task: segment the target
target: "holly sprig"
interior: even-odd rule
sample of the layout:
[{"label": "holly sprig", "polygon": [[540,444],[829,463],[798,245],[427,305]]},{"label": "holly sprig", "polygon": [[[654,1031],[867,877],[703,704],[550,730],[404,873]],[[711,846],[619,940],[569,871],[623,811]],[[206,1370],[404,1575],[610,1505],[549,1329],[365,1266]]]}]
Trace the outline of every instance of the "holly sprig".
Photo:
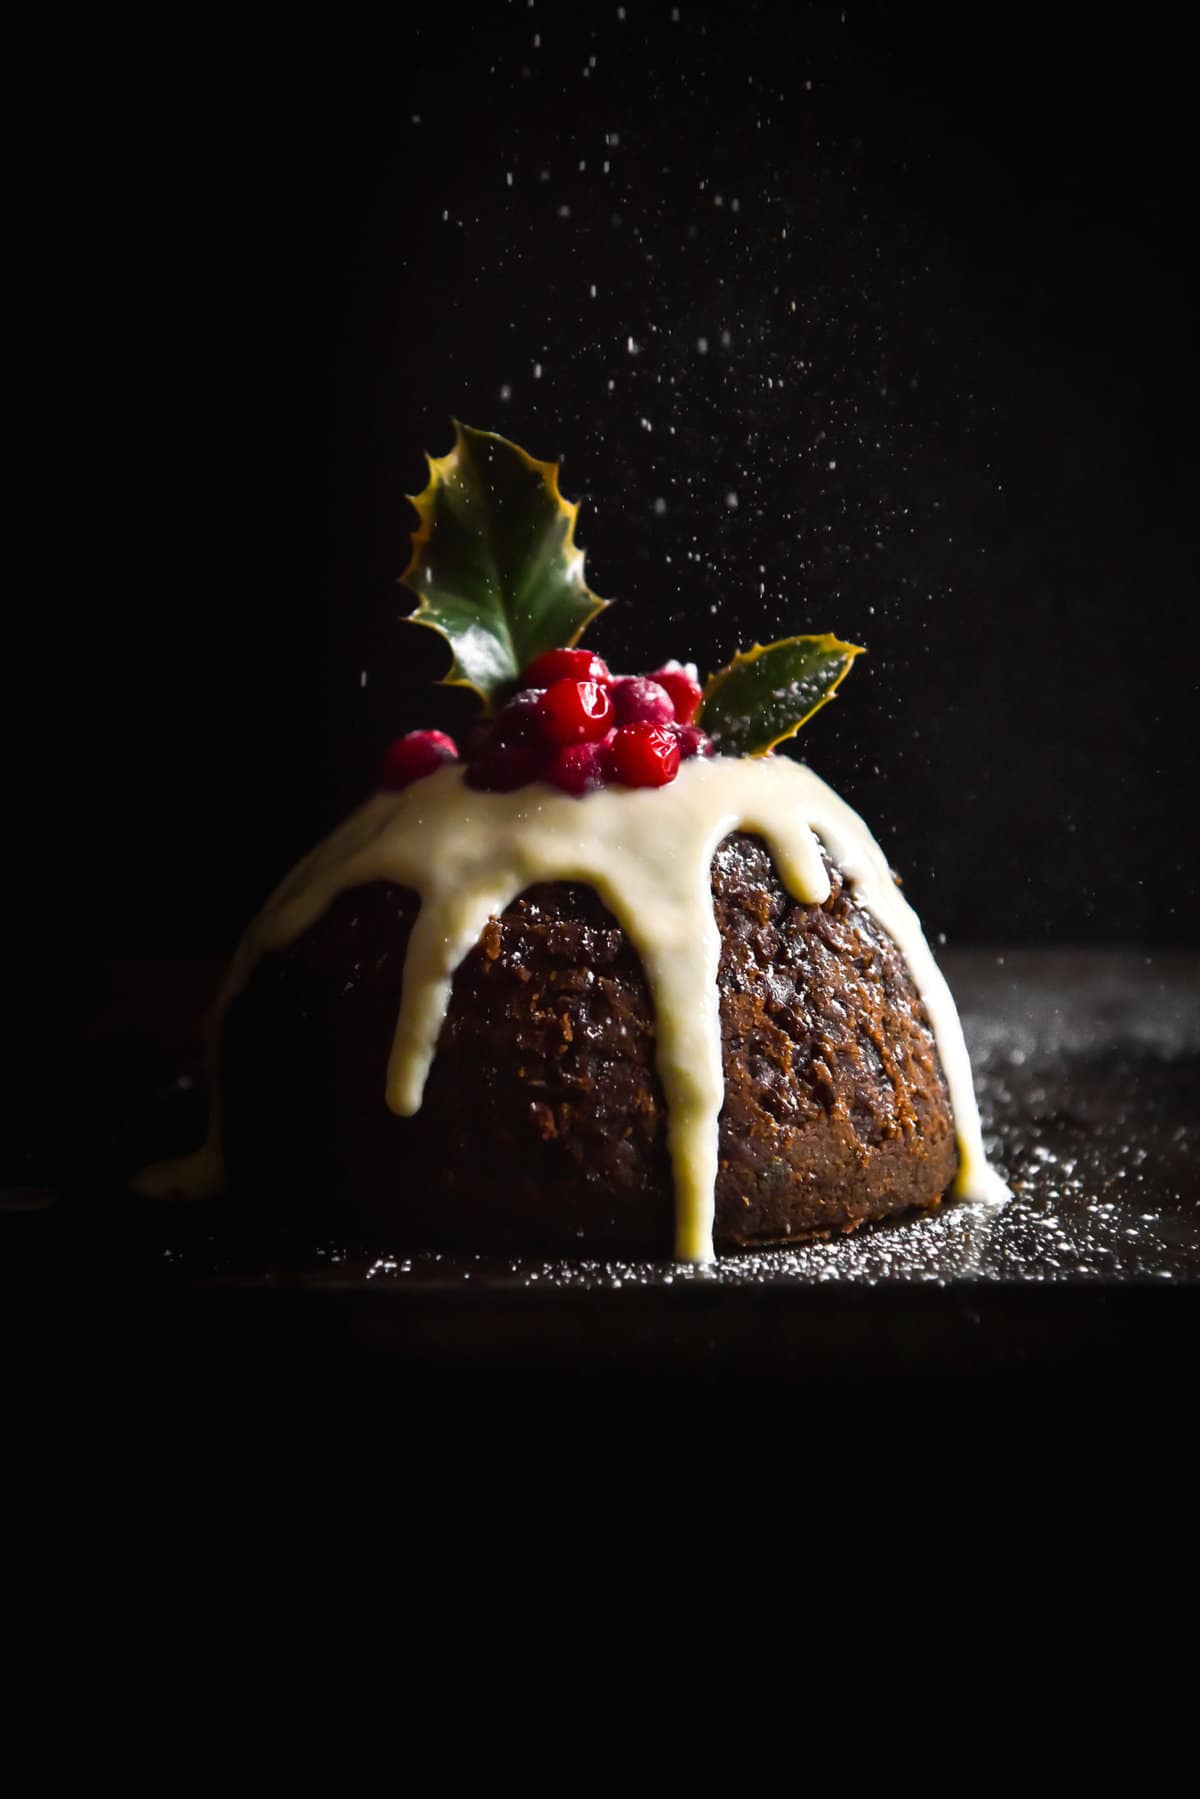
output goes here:
[{"label": "holly sprig", "polygon": [[411,622],[436,630],[449,642],[454,658],[444,682],[473,688],[487,704],[544,650],[572,646],[592,619],[609,604],[589,590],[584,575],[584,553],[573,541],[579,504],[565,500],[558,489],[558,465],[537,460],[505,438],[455,422],[456,444],[443,458],[427,457],[431,479],[419,495],[409,496],[420,518],[409,563],[401,579],[419,598]]},{"label": "holly sprig", "polygon": [[[548,650],[573,646],[593,619],[611,603],[591,592],[584,575],[584,552],[573,541],[579,504],[565,500],[558,487],[558,464],[538,460],[504,437],[455,422],[455,444],[447,456],[427,459],[431,478],[420,494],[409,497],[419,516],[409,563],[401,579],[419,601],[410,621],[441,633],[451,647],[452,662],[443,682],[475,689],[490,711],[497,695],[510,689],[533,659]],[[827,634],[794,636],[743,651],[707,679],[697,719],[722,754],[762,756],[796,733],[835,693],[862,648]]]},{"label": "holly sprig", "polygon": [[822,706],[829,702],[862,648],[827,634],[796,636],[738,652],[728,665],[707,678],[698,717],[720,754],[764,755],[795,734]]}]

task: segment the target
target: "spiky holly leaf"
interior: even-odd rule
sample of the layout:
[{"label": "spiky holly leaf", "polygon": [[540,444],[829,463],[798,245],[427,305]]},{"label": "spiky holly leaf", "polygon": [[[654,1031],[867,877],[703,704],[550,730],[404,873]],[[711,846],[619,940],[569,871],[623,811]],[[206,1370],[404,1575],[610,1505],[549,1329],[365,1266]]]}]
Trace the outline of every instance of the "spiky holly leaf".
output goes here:
[{"label": "spiky holly leaf", "polygon": [[844,643],[829,633],[793,637],[738,653],[727,666],[708,677],[698,717],[720,753],[730,755],[763,755],[793,734],[831,697],[862,647]]},{"label": "spiky holly leaf", "polygon": [[584,575],[584,552],[573,543],[578,504],[566,501],[558,491],[558,465],[538,460],[497,434],[455,423],[456,442],[446,457],[429,458],[430,482],[420,495],[410,497],[419,517],[411,558],[402,579],[420,601],[411,622],[439,631],[451,645],[453,661],[445,682],[474,688],[489,703],[499,688],[515,679],[534,657],[547,649],[573,646],[590,620],[609,603],[588,590]]}]

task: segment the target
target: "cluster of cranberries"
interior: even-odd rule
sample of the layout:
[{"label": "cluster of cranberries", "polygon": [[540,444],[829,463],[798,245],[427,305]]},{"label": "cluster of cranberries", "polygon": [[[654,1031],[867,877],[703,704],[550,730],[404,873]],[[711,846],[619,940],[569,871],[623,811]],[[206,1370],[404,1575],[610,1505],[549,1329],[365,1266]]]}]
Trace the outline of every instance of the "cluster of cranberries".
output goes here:
[{"label": "cluster of cranberries", "polygon": [[[711,741],[693,721],[701,699],[701,688],[686,668],[674,661],[646,676],[613,677],[602,659],[586,650],[555,649],[538,656],[524,671],[521,688],[508,699],[493,719],[478,727],[466,747],[466,781],[475,788],[506,793],[540,778],[575,796],[612,784],[634,787],[659,787],[675,779],[681,760],[714,754]],[[401,789],[459,755],[453,740],[438,731],[416,731],[395,741],[385,758],[380,785],[391,790]]]}]

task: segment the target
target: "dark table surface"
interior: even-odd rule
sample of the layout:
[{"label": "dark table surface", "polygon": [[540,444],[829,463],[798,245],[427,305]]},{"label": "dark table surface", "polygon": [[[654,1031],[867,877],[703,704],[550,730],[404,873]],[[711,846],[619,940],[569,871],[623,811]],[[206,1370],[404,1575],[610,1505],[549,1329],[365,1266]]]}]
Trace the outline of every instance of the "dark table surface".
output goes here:
[{"label": "dark table surface", "polygon": [[1010,1182],[1013,1202],[998,1209],[968,1203],[832,1241],[731,1258],[705,1270],[676,1265],[395,1257],[349,1241],[251,1244],[228,1207],[140,1206],[122,1194],[122,1175],[152,1153],[186,1147],[201,1129],[196,1022],[216,972],[207,965],[129,965],[110,974],[111,993],[87,1032],[74,1123],[51,1116],[39,1163],[20,1168],[28,1116],[9,1116],[10,1175],[0,1181],[4,1288],[137,1286],[386,1295],[397,1309],[432,1293],[478,1304],[501,1293],[535,1310],[551,1295],[601,1298],[633,1290],[653,1297],[663,1314],[699,1291],[731,1309],[745,1290],[810,1297],[817,1288],[850,1292],[896,1287],[1166,1286],[1200,1280],[1200,953],[1016,952],[949,954],[945,960],[969,1040],[989,1151]]},{"label": "dark table surface", "polygon": [[[0,1309],[13,1366],[25,1369],[34,1436],[57,1417],[95,1454],[167,1454],[214,1473],[230,1461],[319,1485],[318,1468],[387,1470],[380,1491],[418,1491],[434,1510],[463,1504],[485,1466],[493,1511],[497,1468],[527,1496],[529,1478],[569,1477],[595,1498],[638,1467],[641,1484],[731,1478],[731,1465],[779,1472],[799,1440],[778,1421],[803,1416],[803,1443],[853,1459],[923,1442],[932,1454],[989,1462],[996,1443],[1037,1430],[1066,1466],[1112,1446],[1115,1417],[1160,1456],[1186,1453],[1177,1393],[1194,1368],[1200,1273],[1200,955],[1025,951],[945,956],[973,1055],[988,1147],[1013,1189],[1002,1209],[965,1204],[835,1241],[731,1259],[704,1271],[683,1266],[396,1257],[345,1241],[252,1243],[229,1207],[157,1207],[127,1198],[120,1177],[143,1157],[183,1147],[200,1119],[195,1021],[215,971],[196,965],[131,965],[92,977],[90,1022],[70,1052],[87,1066],[69,1114],[41,1090],[64,1070],[34,1063],[7,1131],[8,1175],[0,1215]],[[902,1396],[933,1381],[942,1398],[915,1408]]]}]

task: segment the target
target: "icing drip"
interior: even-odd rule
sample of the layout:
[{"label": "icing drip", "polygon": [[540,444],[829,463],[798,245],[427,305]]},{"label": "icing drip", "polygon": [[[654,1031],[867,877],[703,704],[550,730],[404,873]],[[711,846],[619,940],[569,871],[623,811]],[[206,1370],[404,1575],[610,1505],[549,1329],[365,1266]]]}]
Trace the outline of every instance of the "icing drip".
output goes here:
[{"label": "icing drip", "polygon": [[[594,888],[639,952],[656,1011],[658,1070],[667,1105],[669,1149],[674,1173],[677,1257],[692,1262],[711,1260],[719,1120],[724,1084],[717,978],[721,944],[711,902],[711,861],[720,841],[737,829],[758,833],[768,844],[783,884],[797,901],[821,904],[830,896],[821,844],[863,906],[896,943],[924,1003],[948,1086],[959,1151],[956,1195],[990,1201],[1008,1196],[984,1154],[968,1056],[953,999],[912,910],[895,884],[885,857],[859,816],[808,768],[781,757],[689,760],[669,787],[642,790],[604,789],[577,800],[537,782],[506,795],[469,789],[460,766],[450,764],[398,794],[377,793],[301,861],[275,892],[239,946],[217,1007],[216,1024],[263,954],[297,940],[344,890],[380,880],[414,888],[422,902],[407,950],[400,1012],[387,1073],[386,1103],[404,1117],[417,1113],[459,965],[488,924],[535,882],[580,881]],[[214,1115],[207,1144],[197,1157],[149,1170],[137,1183],[147,1193],[210,1186],[219,1169],[219,1126]]]}]

